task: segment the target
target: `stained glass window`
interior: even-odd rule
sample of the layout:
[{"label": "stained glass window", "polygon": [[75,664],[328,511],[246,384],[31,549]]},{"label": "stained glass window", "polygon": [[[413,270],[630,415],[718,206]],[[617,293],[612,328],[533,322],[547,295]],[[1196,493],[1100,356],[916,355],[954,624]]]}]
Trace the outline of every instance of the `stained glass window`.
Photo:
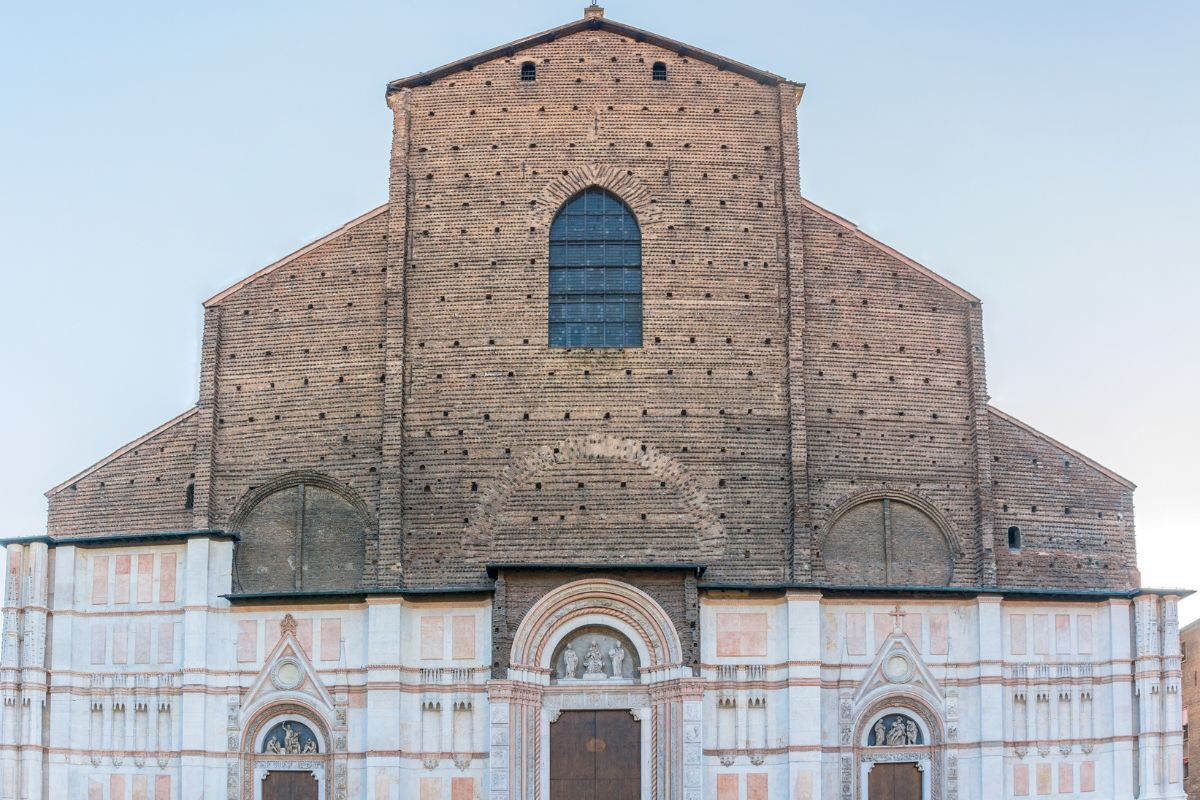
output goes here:
[{"label": "stained glass window", "polygon": [[575,196],[560,209],[551,226],[549,241],[549,347],[640,347],[642,342],[641,261],[640,229],[631,210],[616,196],[598,187],[592,187]]}]

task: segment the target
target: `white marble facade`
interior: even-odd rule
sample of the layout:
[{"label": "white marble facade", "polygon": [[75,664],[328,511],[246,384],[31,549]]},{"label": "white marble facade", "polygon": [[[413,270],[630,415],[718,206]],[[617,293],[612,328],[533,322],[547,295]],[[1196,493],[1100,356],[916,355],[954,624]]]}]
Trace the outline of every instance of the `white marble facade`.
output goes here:
[{"label": "white marble facade", "polygon": [[[306,604],[229,604],[232,542],[219,536],[86,547],[35,540],[8,544],[1,667],[4,701],[0,732],[0,799],[174,800],[258,798],[269,770],[296,769],[312,772],[327,800],[548,800],[549,726],[565,708],[628,709],[641,730],[642,797],[684,800],[848,800],[866,797],[871,768],[889,760],[916,763],[929,800],[991,800],[995,798],[1183,798],[1176,596],[1159,594],[1067,600],[996,594],[831,597],[814,590],[701,593],[701,675],[682,665],[680,641],[665,611],[634,586],[585,574],[542,598],[520,622],[506,679],[492,679],[489,596],[388,595]],[[265,739],[281,723],[304,726],[302,753],[272,752]],[[909,729],[891,745],[872,743],[877,724],[886,733],[898,719]],[[584,676],[590,635],[603,658]],[[563,674],[566,647],[576,651],[575,678]]]}]

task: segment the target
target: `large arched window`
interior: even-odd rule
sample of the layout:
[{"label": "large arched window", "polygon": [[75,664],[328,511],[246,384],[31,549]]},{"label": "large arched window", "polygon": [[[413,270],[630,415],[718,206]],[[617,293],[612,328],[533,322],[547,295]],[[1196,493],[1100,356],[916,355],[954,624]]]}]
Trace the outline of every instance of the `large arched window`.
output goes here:
[{"label": "large arched window", "polygon": [[639,226],[630,208],[614,195],[598,187],[592,187],[573,197],[559,211],[550,228],[548,344],[552,347],[640,347],[642,343],[641,262],[641,240]]}]

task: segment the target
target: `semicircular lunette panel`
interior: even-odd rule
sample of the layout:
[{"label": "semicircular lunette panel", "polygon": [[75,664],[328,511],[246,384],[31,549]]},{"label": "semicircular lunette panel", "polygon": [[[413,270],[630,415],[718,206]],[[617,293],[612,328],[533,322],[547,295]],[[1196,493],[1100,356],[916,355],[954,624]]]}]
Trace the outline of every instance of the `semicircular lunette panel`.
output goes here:
[{"label": "semicircular lunette panel", "polygon": [[837,516],[822,541],[821,552],[828,582],[841,585],[944,586],[951,582],[954,562],[951,547],[938,523],[923,511],[908,503],[892,498],[878,498],[858,503]]},{"label": "semicircular lunette panel", "polygon": [[705,525],[681,491],[655,474],[625,460],[595,457],[550,464],[523,479],[498,505],[493,518],[492,539],[486,558],[489,563],[695,563],[703,551],[698,533]]},{"label": "semicircular lunette panel", "polygon": [[234,566],[237,592],[299,592],[347,590],[360,588],[362,584],[365,547],[369,524],[360,511],[349,499],[325,486],[300,481],[275,490],[256,502],[241,517],[237,525],[241,538],[235,549]]}]

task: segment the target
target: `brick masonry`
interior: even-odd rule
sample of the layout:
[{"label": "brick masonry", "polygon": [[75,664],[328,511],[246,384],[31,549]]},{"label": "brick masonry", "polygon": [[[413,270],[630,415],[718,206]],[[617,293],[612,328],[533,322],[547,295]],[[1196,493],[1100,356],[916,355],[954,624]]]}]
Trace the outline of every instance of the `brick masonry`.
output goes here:
[{"label": "brick masonry", "polygon": [[[612,29],[585,29],[391,92],[395,121],[390,202],[208,302],[198,410],[49,493],[51,535],[231,527],[262,485],[309,473],[326,477],[368,514],[362,583],[369,586],[487,586],[487,562],[705,563],[707,583],[755,585],[827,581],[822,549],[830,519],[871,492],[921,500],[950,543],[952,584],[1124,589],[1137,585],[1130,483],[987,405],[979,300],[800,196],[796,173],[795,84],[730,70]],[[547,349],[547,234],[555,209],[580,188],[597,183],[624,198],[638,216],[643,238],[644,347],[619,351]],[[1005,547],[1007,528],[1024,531],[1020,552]],[[518,79],[526,59],[538,65],[536,81]],[[654,61],[667,64],[668,81],[650,79]],[[195,484],[194,509],[184,509],[189,484]]]}]

